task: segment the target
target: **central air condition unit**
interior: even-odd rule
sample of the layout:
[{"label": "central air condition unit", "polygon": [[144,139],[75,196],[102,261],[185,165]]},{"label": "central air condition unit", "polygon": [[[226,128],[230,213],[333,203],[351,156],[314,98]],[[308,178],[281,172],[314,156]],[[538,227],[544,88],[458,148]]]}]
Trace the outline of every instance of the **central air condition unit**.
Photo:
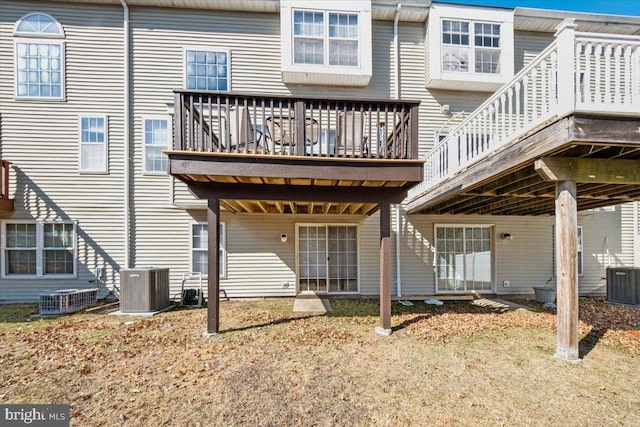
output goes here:
[{"label": "central air condition unit", "polygon": [[640,268],[624,267],[610,267],[606,269],[607,275],[607,302],[629,305],[640,305]]},{"label": "central air condition unit", "polygon": [[120,271],[120,281],[121,285],[120,302],[121,313],[136,313],[157,311],[168,307],[170,303],[169,296],[169,269],[149,268],[136,268],[134,269],[124,269]]}]

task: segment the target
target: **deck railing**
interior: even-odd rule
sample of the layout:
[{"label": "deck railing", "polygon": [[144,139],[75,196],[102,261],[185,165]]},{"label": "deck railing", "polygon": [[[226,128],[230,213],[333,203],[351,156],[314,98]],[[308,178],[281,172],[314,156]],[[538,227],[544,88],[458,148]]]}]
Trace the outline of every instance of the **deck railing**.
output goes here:
[{"label": "deck railing", "polygon": [[174,95],[174,151],[246,154],[258,154],[270,156],[337,157],[381,159],[418,159],[418,102],[387,100],[347,100],[303,98],[201,91],[175,90]]},{"label": "deck railing", "polygon": [[9,199],[9,174],[10,170],[11,162],[3,160],[0,160],[0,199]]},{"label": "deck railing", "polygon": [[566,20],[559,28],[556,40],[457,126],[425,155],[425,174],[423,182],[409,191],[409,200],[414,200],[428,192],[431,188],[521,137],[538,129],[551,121],[576,111],[627,114],[640,114],[640,37],[629,36],[576,33],[574,23]]}]

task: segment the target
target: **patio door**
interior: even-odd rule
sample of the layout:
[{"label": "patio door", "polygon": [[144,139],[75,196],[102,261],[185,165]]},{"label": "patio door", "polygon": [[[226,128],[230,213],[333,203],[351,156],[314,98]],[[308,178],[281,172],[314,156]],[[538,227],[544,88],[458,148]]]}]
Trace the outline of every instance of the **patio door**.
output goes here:
[{"label": "patio door", "polygon": [[307,291],[337,293],[358,293],[358,266],[357,227],[352,225],[299,225],[298,230],[298,291],[303,292]]},{"label": "patio door", "polygon": [[436,235],[436,291],[440,293],[447,292],[489,292],[493,290],[492,269],[492,259],[491,227],[479,225],[467,226],[437,225],[435,229]]}]

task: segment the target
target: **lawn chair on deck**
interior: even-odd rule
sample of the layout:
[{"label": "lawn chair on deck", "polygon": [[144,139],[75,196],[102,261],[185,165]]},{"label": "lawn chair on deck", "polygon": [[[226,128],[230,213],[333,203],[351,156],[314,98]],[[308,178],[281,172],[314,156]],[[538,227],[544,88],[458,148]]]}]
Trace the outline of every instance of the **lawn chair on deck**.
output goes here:
[{"label": "lawn chair on deck", "polygon": [[265,147],[259,146],[262,139],[262,132],[258,131],[253,125],[248,107],[243,106],[235,108],[230,108],[227,112],[227,132],[229,136],[230,146],[231,152],[241,152],[246,151],[250,153],[262,153],[268,151]]},{"label": "lawn chair on deck", "polygon": [[[278,154],[296,155],[296,151],[295,147],[296,143],[296,121],[294,117],[279,117],[275,116],[266,118],[266,126],[271,143],[265,143],[272,152]],[[305,120],[305,153],[310,153],[309,147],[318,143],[320,136],[320,131],[318,122],[314,119],[307,117]]]},{"label": "lawn chair on deck", "polygon": [[336,139],[337,143],[337,155],[352,157],[360,157],[367,156],[369,151],[368,142],[368,137],[365,133],[365,126],[367,123],[368,117],[367,113],[355,111],[348,111],[346,112],[340,112],[338,116],[338,123]]}]

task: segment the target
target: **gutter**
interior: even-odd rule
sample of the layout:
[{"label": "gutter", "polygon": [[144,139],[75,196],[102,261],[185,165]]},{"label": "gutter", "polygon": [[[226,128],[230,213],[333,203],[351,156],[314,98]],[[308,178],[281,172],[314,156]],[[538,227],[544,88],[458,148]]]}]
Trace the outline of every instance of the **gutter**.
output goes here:
[{"label": "gutter", "polygon": [[123,218],[124,222],[124,268],[131,268],[130,245],[130,99],[131,95],[130,90],[130,32],[129,9],[125,0],[120,0],[123,10],[124,53],[124,94],[123,117],[124,151],[123,158],[124,186],[123,190],[124,200]]},{"label": "gutter", "polygon": [[[402,6],[400,2],[397,5],[394,21],[393,32],[394,54],[395,81],[394,86],[394,98],[399,101],[400,98],[400,57],[399,37],[398,30],[400,13]],[[400,249],[400,229],[401,225],[400,212],[400,205],[399,203],[394,206],[395,214],[395,223],[396,233],[395,240],[396,262],[396,293],[398,297],[402,296]]]}]

